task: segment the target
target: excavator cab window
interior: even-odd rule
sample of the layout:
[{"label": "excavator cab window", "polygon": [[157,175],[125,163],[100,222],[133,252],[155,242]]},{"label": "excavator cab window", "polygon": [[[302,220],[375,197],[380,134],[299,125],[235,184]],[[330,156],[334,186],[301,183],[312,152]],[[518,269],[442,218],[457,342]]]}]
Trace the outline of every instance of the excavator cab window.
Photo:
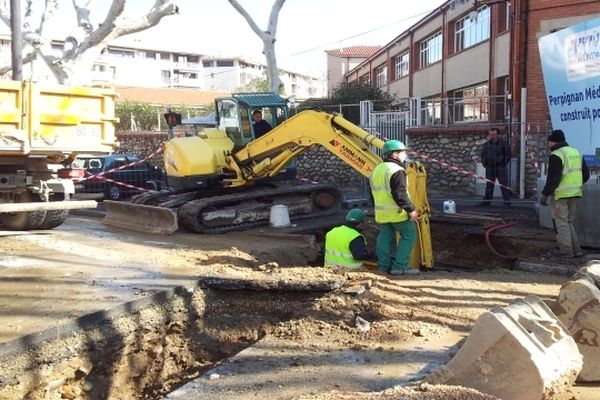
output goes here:
[{"label": "excavator cab window", "polygon": [[240,111],[242,134],[245,143],[250,142],[253,138],[252,126],[250,121],[251,117],[251,112],[245,104],[239,104]]},{"label": "excavator cab window", "polygon": [[225,131],[236,146],[243,146],[244,142],[240,125],[240,118],[238,104],[234,101],[227,99],[223,99],[217,103],[219,119],[219,129]]}]

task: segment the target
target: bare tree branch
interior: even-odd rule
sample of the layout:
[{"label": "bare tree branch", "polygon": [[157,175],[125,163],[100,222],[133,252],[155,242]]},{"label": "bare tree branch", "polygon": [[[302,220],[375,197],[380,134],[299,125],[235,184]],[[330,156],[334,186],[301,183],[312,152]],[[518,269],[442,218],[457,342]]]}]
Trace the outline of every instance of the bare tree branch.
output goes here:
[{"label": "bare tree branch", "polygon": [[258,26],[250,15],[237,1],[238,0],[228,0],[228,1],[243,17],[246,21],[250,27],[258,36],[262,38],[265,34],[265,32],[258,27]]},{"label": "bare tree branch", "polygon": [[276,33],[279,13],[286,0],[275,0],[275,1],[272,7],[268,23],[268,29],[265,31],[261,31],[247,11],[235,0],[227,0],[243,17],[247,22],[252,30],[260,37],[263,42],[263,52],[265,56],[267,64],[267,75],[273,92],[279,93],[281,82],[278,69],[274,45],[276,40]]},{"label": "bare tree branch", "polygon": [[285,2],[285,0],[276,0],[272,7],[269,19],[268,26],[268,31],[273,39],[275,39],[277,30],[278,19],[279,13]]},{"label": "bare tree branch", "polygon": [[[91,22],[90,15],[95,9],[92,5],[95,0],[71,0],[77,19],[77,27],[64,39],[65,44],[62,54],[54,57],[54,52],[51,47],[51,38],[44,35],[44,27],[57,13],[59,0],[45,0],[45,6],[38,27],[34,29],[32,8],[38,0],[27,0],[26,22],[23,29],[24,48],[24,64],[30,63],[37,58],[44,62],[60,83],[88,84],[91,77],[91,68],[103,49],[114,39],[124,35],[142,31],[157,25],[163,17],[177,13],[179,9],[174,0],[155,0],[154,5],[146,14],[138,18],[125,18],[123,14],[127,0],[112,0],[111,5],[103,22],[95,30]],[[0,19],[10,26],[10,11],[4,1],[0,1]],[[0,72],[9,71],[11,66],[0,68]]]}]

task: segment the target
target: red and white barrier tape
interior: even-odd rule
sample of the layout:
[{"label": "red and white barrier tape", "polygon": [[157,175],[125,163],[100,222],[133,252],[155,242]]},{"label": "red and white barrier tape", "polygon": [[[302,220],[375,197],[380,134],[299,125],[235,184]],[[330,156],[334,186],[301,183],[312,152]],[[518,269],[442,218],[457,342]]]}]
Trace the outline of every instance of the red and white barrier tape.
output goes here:
[{"label": "red and white barrier tape", "polygon": [[518,195],[518,193],[510,187],[496,182],[488,179],[484,176],[477,176],[474,172],[466,170],[460,167],[455,166],[449,163],[429,156],[415,151],[408,151],[408,153],[414,155],[418,158],[424,159],[428,161],[433,162],[444,167],[462,174],[470,176],[483,181],[488,182],[501,187],[509,190],[514,193]]},{"label": "red and white barrier tape", "polygon": [[[100,179],[109,181],[116,182],[103,176],[109,173],[124,169],[133,166],[138,165],[147,160],[156,156],[161,153],[164,149],[163,144],[154,151],[151,154],[144,158],[128,164],[121,166],[96,174],[91,174],[81,179],[75,178],[74,181],[78,183],[86,180],[93,179]],[[125,183],[121,185],[126,185]]]}]

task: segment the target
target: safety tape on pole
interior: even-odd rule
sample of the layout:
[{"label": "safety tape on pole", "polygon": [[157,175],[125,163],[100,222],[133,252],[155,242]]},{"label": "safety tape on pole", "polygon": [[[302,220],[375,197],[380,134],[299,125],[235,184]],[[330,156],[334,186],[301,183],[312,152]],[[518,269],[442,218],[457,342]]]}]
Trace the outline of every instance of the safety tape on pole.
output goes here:
[{"label": "safety tape on pole", "polygon": [[421,153],[419,152],[409,150],[408,153],[414,155],[418,158],[424,159],[428,161],[433,162],[444,167],[459,173],[470,176],[483,181],[491,183],[498,186],[509,190],[514,193],[518,195],[518,193],[510,187],[509,187],[488,179],[484,176],[479,176],[472,172],[456,166],[442,160],[437,159]]},{"label": "safety tape on pole", "polygon": [[[460,167],[455,166],[450,163],[432,157],[419,152],[407,150],[408,153],[414,155],[419,158],[432,162],[462,174],[467,175],[486,182],[487,183],[491,183],[496,186],[510,190],[513,193],[520,195],[513,188],[509,187],[488,179],[484,176],[479,176],[472,172],[464,169]],[[376,131],[373,131],[372,134],[380,139],[384,141],[391,140],[382,134]]]},{"label": "safety tape on pole", "polygon": [[307,178],[297,175],[296,178],[297,180],[308,183],[313,184],[318,184],[320,183],[309,178]]},{"label": "safety tape on pole", "polygon": [[116,184],[116,185],[140,191],[149,192],[156,192],[156,190],[144,188],[121,182],[102,176],[98,176],[94,179],[96,179],[109,183]]}]

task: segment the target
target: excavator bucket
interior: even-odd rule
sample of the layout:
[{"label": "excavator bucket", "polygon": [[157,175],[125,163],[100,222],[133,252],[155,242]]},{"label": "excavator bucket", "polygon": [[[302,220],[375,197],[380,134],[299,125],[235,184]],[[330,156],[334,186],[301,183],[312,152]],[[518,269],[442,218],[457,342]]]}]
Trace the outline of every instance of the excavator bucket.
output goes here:
[{"label": "excavator bucket", "polygon": [[433,256],[429,221],[430,207],[428,201],[426,181],[427,177],[426,171],[423,165],[418,162],[412,161],[407,164],[406,173],[407,173],[408,189],[411,199],[416,210],[419,214],[419,219],[417,222],[417,239],[409,260],[409,266],[412,268],[418,268],[422,267],[431,268],[433,265]]},{"label": "excavator bucket", "polygon": [[583,367],[577,379],[583,382],[600,381],[600,264],[596,263],[583,268],[568,282],[561,287],[557,304],[554,309],[557,316],[568,328],[577,344],[583,357]]},{"label": "excavator bucket", "polygon": [[169,208],[115,201],[105,200],[106,212],[103,223],[107,225],[125,229],[148,233],[167,235],[174,233],[178,228],[177,212]]},{"label": "excavator bucket", "polygon": [[567,329],[538,297],[531,296],[519,300],[504,308],[496,308],[481,315],[458,353],[444,366],[436,370],[426,379],[428,383],[437,384],[456,385],[473,388],[502,399],[519,400],[537,400],[554,398],[573,384],[582,366],[582,357],[573,338],[569,334]]}]

